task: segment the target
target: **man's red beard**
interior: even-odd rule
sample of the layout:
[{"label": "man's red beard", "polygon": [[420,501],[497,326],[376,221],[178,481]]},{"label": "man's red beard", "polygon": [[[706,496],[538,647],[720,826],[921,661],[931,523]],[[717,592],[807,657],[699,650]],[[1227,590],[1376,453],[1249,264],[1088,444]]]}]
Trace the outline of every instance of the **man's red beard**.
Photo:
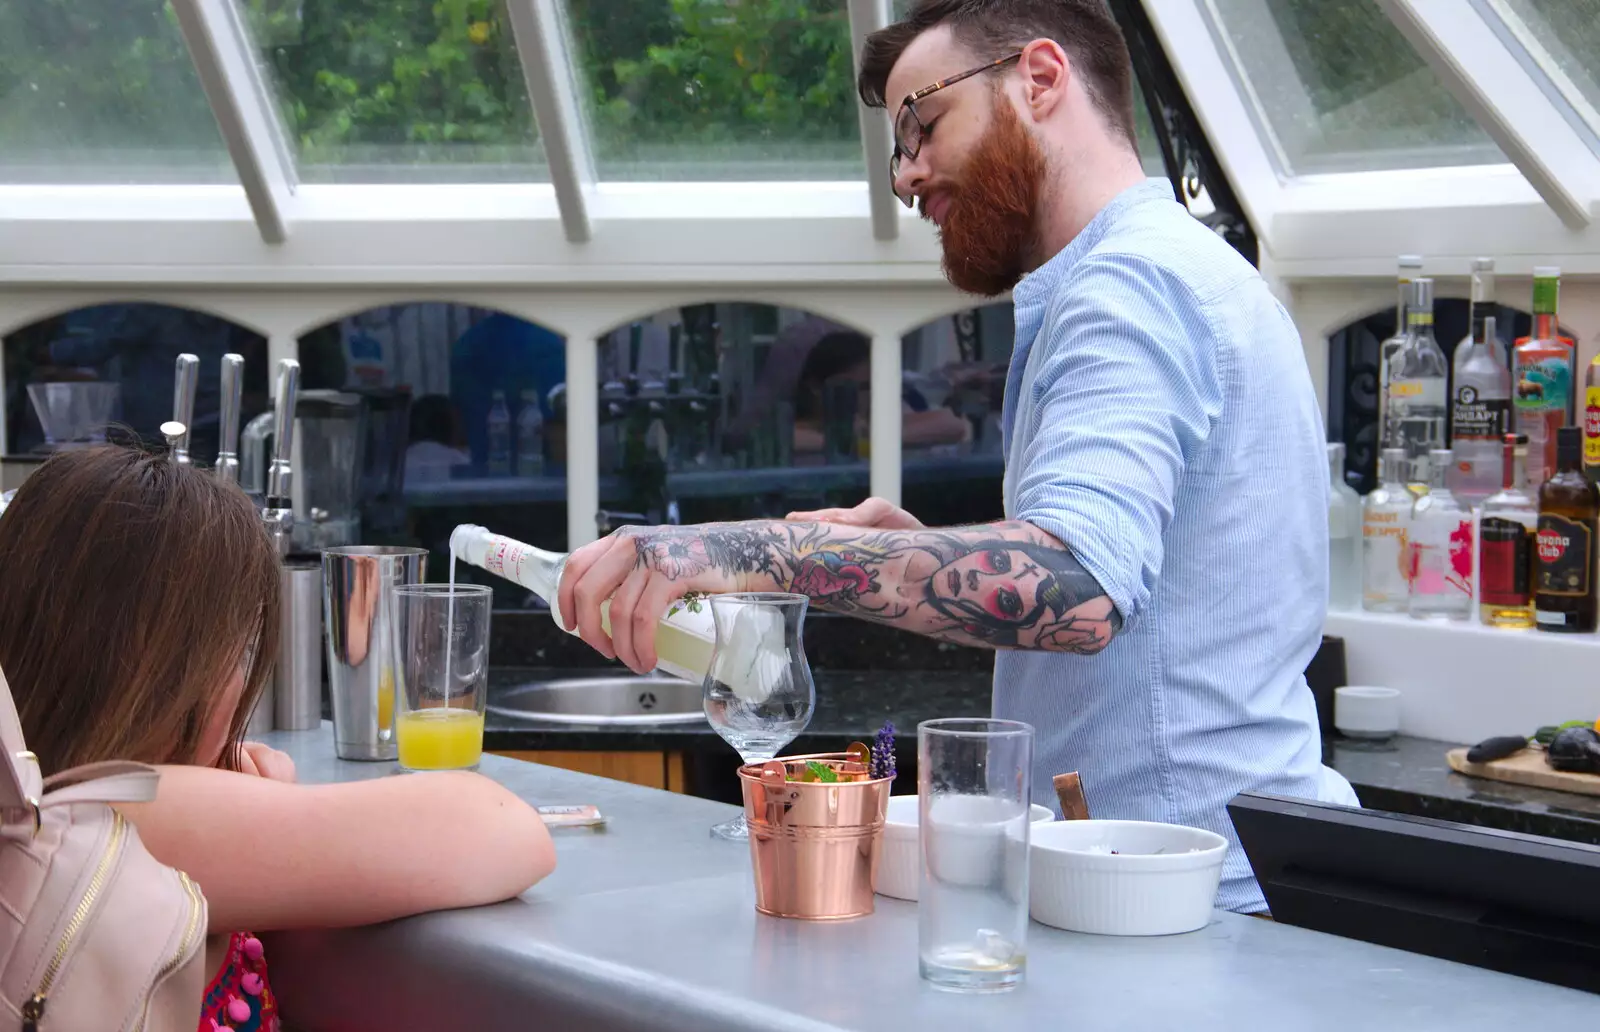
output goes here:
[{"label": "man's red beard", "polygon": [[1046,172],[1046,159],[1036,140],[1028,132],[1002,93],[995,96],[994,120],[950,186],[943,188],[949,203],[940,229],[945,277],[958,289],[983,296],[995,296],[1012,288],[1029,269],[1036,243],[1039,197]]}]

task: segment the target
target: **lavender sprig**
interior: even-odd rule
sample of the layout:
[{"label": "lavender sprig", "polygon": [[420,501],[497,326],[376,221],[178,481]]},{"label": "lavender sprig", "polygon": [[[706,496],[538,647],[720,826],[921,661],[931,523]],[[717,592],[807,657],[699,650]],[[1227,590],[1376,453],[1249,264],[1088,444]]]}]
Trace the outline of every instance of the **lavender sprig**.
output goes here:
[{"label": "lavender sprig", "polygon": [[876,734],[869,758],[869,775],[872,779],[893,778],[896,773],[895,744],[895,733],[893,723],[888,720]]}]

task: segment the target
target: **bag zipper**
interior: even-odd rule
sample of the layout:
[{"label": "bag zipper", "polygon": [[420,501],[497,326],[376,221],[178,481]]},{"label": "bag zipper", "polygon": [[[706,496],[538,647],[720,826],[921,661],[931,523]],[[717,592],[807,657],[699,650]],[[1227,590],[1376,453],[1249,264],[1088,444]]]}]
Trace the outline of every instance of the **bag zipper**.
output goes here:
[{"label": "bag zipper", "polygon": [[176,872],[189,903],[189,912],[184,931],[176,951],[160,970],[153,981],[138,1023],[134,1027],[134,1032],[143,1032],[155,991],[183,962],[194,949],[196,936],[199,930],[201,906],[198,888],[186,873],[180,870]]},{"label": "bag zipper", "polygon": [[39,1023],[43,1019],[49,993],[77,936],[82,929],[103,887],[126,833],[126,823],[121,813],[113,810],[113,822],[108,844],[77,907],[74,912],[35,991],[23,1004],[21,1010],[22,1020],[22,1032],[38,1032]]}]

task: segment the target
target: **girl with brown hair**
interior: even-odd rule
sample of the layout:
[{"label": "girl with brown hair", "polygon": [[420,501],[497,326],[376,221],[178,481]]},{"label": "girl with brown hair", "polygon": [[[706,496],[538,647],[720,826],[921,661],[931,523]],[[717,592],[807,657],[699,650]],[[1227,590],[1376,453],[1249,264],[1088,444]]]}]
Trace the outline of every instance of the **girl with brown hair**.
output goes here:
[{"label": "girl with brown hair", "polygon": [[464,771],[301,787],[288,756],[242,738],[248,717],[268,678],[278,639],[278,559],[248,497],[202,470],[128,448],[105,447],[61,453],[38,467],[0,517],[0,666],[10,683],[26,737],[46,774],[100,760],[134,760],[163,768],[157,800],[120,806],[154,857],[191,875],[208,901],[214,971],[205,1010],[220,1026],[272,1028],[276,1007],[266,983],[261,944],[250,932],[372,923],[426,911],[491,903],[517,895],[549,873],[556,863],[550,837],[535,809],[490,779]]}]

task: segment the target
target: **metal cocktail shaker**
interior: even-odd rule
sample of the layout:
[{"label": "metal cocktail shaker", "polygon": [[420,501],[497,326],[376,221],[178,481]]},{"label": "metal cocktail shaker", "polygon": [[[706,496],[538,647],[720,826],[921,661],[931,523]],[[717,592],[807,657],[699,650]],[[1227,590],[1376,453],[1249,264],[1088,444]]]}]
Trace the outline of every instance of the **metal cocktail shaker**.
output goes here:
[{"label": "metal cocktail shaker", "polygon": [[399,663],[393,588],[400,584],[422,583],[427,553],[425,549],[387,546],[349,546],[326,549],[322,555],[322,577],[328,672],[337,757],[352,760],[394,760],[399,756],[393,726],[396,673]]}]

